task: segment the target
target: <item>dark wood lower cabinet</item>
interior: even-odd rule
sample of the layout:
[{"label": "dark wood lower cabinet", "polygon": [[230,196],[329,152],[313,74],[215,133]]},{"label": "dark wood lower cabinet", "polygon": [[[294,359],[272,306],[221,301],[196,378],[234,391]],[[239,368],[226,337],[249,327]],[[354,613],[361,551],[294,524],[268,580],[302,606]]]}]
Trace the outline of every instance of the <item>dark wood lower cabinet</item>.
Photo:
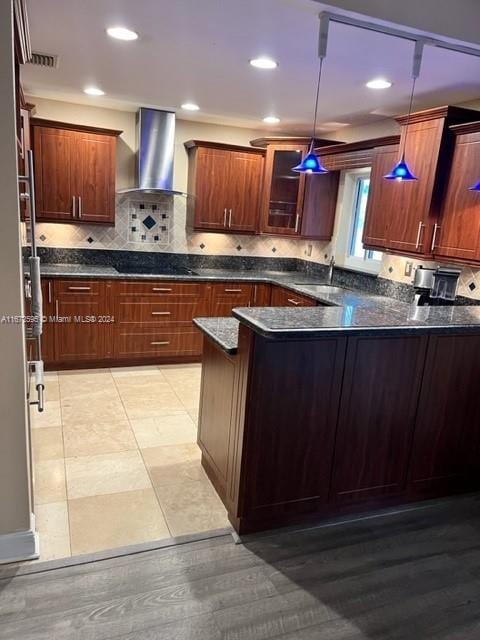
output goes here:
[{"label": "dark wood lower cabinet", "polygon": [[480,335],[398,335],[339,337],[310,340],[267,340],[241,324],[238,354],[232,357],[205,338],[199,434],[203,465],[227,508],[232,525],[241,533],[399,504],[480,489],[480,408],[477,395],[480,376]]},{"label": "dark wood lower cabinet", "polygon": [[342,392],[342,401],[336,437],[336,449],[330,494],[332,500],[341,503],[364,501],[375,497],[399,494],[405,491],[415,416],[421,384],[427,338],[397,337],[389,338],[359,337],[350,339]]},{"label": "dark wood lower cabinet", "polygon": [[54,284],[55,306],[54,352],[56,361],[63,362],[94,360],[112,357],[110,312],[111,284],[104,281],[89,281],[56,280]]},{"label": "dark wood lower cabinet", "polygon": [[255,353],[249,385],[250,390],[245,420],[248,438],[244,453],[248,469],[244,499],[238,515],[249,520],[258,521],[284,514],[296,514],[316,510],[327,501],[346,342],[345,338],[332,338],[310,342],[285,342],[280,349],[277,342],[255,338]]},{"label": "dark wood lower cabinet", "polygon": [[[48,368],[73,368],[161,362],[199,361],[202,353],[202,336],[192,322],[194,317],[230,316],[234,307],[270,306],[272,286],[266,283],[234,282],[229,281],[209,283],[196,281],[114,280],[72,278],[68,279],[46,278],[42,282],[45,321],[42,341],[43,359]],[[33,351],[29,355],[30,359],[37,358]]]},{"label": "dark wood lower cabinet", "polygon": [[441,335],[431,337],[428,351],[416,425],[410,476],[410,491],[415,494],[436,495],[480,487],[480,404],[478,394],[480,386],[480,335]]}]

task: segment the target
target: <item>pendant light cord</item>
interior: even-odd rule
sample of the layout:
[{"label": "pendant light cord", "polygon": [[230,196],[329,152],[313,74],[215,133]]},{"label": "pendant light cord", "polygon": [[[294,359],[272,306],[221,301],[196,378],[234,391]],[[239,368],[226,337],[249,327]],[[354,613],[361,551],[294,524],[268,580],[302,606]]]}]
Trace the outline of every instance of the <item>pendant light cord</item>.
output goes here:
[{"label": "pendant light cord", "polygon": [[408,113],[405,134],[403,142],[403,148],[401,156],[403,158],[405,154],[406,147],[406,143],[408,135],[410,120],[412,109],[415,89],[417,77],[415,75],[413,79],[411,92],[410,97]]},{"label": "pendant light cord", "polygon": [[319,70],[317,84],[315,104],[313,124],[313,128],[312,139],[310,148],[313,150],[315,142],[316,128],[317,120],[318,104],[320,85],[321,78],[324,58],[323,55],[320,59]]}]

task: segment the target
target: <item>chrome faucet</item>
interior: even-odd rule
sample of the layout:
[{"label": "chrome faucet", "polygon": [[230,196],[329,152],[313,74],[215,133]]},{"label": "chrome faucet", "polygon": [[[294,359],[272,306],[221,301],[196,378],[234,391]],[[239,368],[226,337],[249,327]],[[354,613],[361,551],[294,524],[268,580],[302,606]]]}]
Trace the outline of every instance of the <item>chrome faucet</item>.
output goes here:
[{"label": "chrome faucet", "polygon": [[329,261],[328,280],[328,284],[332,285],[334,272],[335,263],[335,259],[333,255],[332,256]]}]

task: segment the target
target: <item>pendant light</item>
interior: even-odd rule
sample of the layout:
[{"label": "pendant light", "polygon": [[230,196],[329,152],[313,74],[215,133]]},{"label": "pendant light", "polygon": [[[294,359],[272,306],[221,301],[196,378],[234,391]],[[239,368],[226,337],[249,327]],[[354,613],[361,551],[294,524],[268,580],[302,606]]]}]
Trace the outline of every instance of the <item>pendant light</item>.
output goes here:
[{"label": "pendant light", "polygon": [[412,109],[415,87],[417,78],[419,77],[424,45],[422,41],[416,41],[414,51],[412,75],[412,87],[410,97],[409,108],[406,126],[401,149],[400,158],[398,162],[389,173],[383,177],[387,180],[393,180],[401,182],[408,181],[414,181],[419,180],[411,171],[405,159],[405,152]]},{"label": "pendant light", "polygon": [[321,161],[314,148],[315,142],[319,93],[323,64],[326,54],[328,36],[329,18],[325,15],[321,15],[320,20],[319,45],[319,67],[316,94],[314,113],[312,137],[308,152],[307,154],[299,164],[292,168],[292,171],[308,174],[324,174],[329,172],[324,166],[323,168]]}]

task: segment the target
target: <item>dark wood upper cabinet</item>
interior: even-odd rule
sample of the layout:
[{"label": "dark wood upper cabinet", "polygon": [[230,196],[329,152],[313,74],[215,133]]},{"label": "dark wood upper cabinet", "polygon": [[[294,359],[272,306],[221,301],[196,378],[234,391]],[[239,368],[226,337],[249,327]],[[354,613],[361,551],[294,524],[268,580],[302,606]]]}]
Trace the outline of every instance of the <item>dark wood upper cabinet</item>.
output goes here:
[{"label": "dark wood upper cabinet", "polygon": [[364,245],[370,248],[386,249],[387,244],[387,227],[396,196],[403,185],[385,180],[384,176],[390,171],[398,159],[398,145],[389,145],[375,149],[372,162],[369,197],[368,197],[363,238]]},{"label": "dark wood upper cabinet", "polygon": [[435,256],[469,262],[480,262],[480,193],[469,189],[480,180],[480,121],[467,125],[458,125],[451,128],[455,136],[455,144],[451,169],[446,192],[442,207],[435,240],[433,243]]},{"label": "dark wood upper cabinet", "polygon": [[479,113],[468,109],[446,106],[412,114],[408,125],[406,115],[396,119],[402,127],[400,146],[406,141],[405,156],[410,168],[419,180],[408,182],[385,182],[383,175],[391,170],[398,158],[391,155],[388,160],[394,160],[387,167],[387,154],[376,156],[378,162],[376,167],[374,162],[364,238],[366,248],[383,248],[394,253],[432,257],[435,232],[452,155],[453,135],[449,130],[450,125],[468,122],[477,119]]},{"label": "dark wood upper cabinet", "polygon": [[301,231],[304,192],[305,188],[305,178],[303,174],[292,171],[292,167],[300,163],[308,148],[306,145],[288,144],[268,144],[266,158],[262,202],[261,232],[285,235],[299,235]]},{"label": "dark wood upper cabinet", "polygon": [[116,137],[86,132],[75,133],[74,142],[74,148],[76,155],[76,190],[78,194],[77,209],[77,216],[80,221],[92,223],[100,223],[113,224],[115,219],[115,169]]},{"label": "dark wood upper cabinet", "polygon": [[114,225],[115,220],[115,202],[116,140],[121,131],[117,131],[77,126],[38,119],[31,119],[35,167],[37,219],[41,221],[104,224]]},{"label": "dark wood upper cabinet", "polygon": [[258,220],[265,151],[259,149],[191,140],[185,143],[189,156],[187,219],[188,226],[194,230],[215,231],[226,233],[255,233],[258,227]]},{"label": "dark wood upper cabinet", "polygon": [[314,176],[306,176],[304,200],[300,233],[303,238],[309,238],[317,240],[330,240],[333,235],[340,173],[337,171],[332,171],[327,174]]},{"label": "dark wood upper cabinet", "polygon": [[[310,140],[306,138],[279,137],[259,139],[250,143],[265,146],[267,151],[263,184],[260,231],[264,233],[322,240],[330,240],[333,234],[333,230],[338,189],[339,171],[334,170],[324,175],[306,175],[295,172],[291,169],[297,165],[308,151]],[[331,141],[316,139],[316,147],[324,147],[327,143],[330,150],[337,144]],[[343,145],[338,142],[338,148]]]}]

